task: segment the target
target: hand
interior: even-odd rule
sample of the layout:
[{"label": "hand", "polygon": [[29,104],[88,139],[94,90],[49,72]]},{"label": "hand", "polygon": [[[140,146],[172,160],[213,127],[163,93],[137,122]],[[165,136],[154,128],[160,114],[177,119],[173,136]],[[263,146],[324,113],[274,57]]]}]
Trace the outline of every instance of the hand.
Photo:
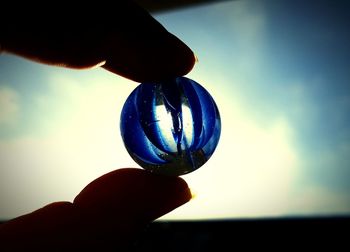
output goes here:
[{"label": "hand", "polygon": [[[29,214],[16,218],[5,223],[0,226],[0,245],[2,249],[13,251],[19,249],[31,251],[51,251],[57,249],[64,251],[68,249],[96,249],[123,248],[127,247],[138,232],[147,224],[190,200],[191,194],[186,182],[182,179],[177,177],[165,177],[154,175],[140,169],[124,168],[109,173],[95,180],[85,187],[76,197],[73,202],[55,202]],[[123,3],[115,7],[118,13],[125,13],[115,18],[110,18],[104,22],[116,21],[106,29],[101,24],[89,26],[89,31],[79,31],[79,26],[67,17],[70,29],[48,29],[45,33],[36,25],[29,21],[15,27],[6,23],[0,38],[1,50],[43,63],[81,69],[89,68],[99,65],[110,71],[135,81],[141,82],[150,80],[154,81],[187,74],[193,67],[195,59],[193,53],[184,43],[168,32],[146,12],[130,2]],[[80,25],[91,22],[93,18],[87,14],[80,21]],[[133,18],[129,24],[124,18],[129,16]]]},{"label": "hand", "polygon": [[78,251],[85,249],[95,249],[101,251],[113,248],[124,248],[130,245],[133,240],[146,224],[190,200],[191,196],[190,191],[185,181],[178,177],[164,177],[151,174],[141,169],[129,168],[124,168],[109,173],[93,181],[74,199],[73,203],[67,202],[56,202],[48,205],[32,213],[16,218],[0,226],[0,243],[2,249],[6,248],[10,251],[46,251],[74,249]]}]

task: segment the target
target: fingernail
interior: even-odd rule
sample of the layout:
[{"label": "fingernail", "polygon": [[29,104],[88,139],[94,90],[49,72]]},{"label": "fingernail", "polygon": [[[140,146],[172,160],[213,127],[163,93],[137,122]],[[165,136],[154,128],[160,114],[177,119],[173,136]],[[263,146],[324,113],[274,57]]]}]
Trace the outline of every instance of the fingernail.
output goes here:
[{"label": "fingernail", "polygon": [[199,63],[199,60],[196,54],[194,52],[195,62],[195,63]]},{"label": "fingernail", "polygon": [[104,60],[98,63],[94,66],[92,67],[93,69],[96,68],[100,67],[106,64],[106,60]]}]

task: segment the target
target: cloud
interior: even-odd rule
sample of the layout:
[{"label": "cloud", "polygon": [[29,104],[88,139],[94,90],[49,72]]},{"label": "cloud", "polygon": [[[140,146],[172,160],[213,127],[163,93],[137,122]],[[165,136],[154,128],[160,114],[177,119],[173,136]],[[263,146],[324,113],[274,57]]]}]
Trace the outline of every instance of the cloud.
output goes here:
[{"label": "cloud", "polygon": [[1,85],[0,86],[0,126],[10,126],[16,123],[18,119],[20,109],[19,100],[19,96],[17,92],[13,89],[7,86]]}]

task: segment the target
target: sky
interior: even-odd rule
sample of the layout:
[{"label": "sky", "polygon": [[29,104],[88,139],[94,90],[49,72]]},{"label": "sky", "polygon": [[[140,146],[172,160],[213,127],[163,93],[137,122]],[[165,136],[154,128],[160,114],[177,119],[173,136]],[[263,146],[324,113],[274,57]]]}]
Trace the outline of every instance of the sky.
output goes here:
[{"label": "sky", "polygon": [[[226,1],[168,12],[154,14],[155,18],[190,47],[195,53],[199,60],[187,77],[197,81],[209,91],[217,103],[222,122],[221,137],[217,148],[210,160],[201,168],[183,176],[195,196],[190,202],[166,215],[161,219],[218,219],[292,216],[341,215],[350,213],[350,88],[349,5],[344,1],[298,1],[248,0],[244,1]],[[71,200],[91,181],[107,172],[124,167],[138,167],[124,148],[119,129],[119,118],[124,101],[138,84],[99,68],[88,70],[75,70],[38,64],[12,55],[0,54],[0,219],[8,219],[34,210],[54,201]]]}]

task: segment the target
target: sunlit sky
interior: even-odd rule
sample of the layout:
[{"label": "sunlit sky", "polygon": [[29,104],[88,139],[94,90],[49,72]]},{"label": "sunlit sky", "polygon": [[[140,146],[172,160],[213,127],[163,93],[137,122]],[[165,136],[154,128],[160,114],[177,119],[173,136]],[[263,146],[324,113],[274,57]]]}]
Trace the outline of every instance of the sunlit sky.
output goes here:
[{"label": "sunlit sky", "polygon": [[[155,18],[192,48],[199,61],[187,76],[202,84],[211,94],[217,103],[222,118],[222,130],[220,142],[212,157],[202,168],[184,176],[195,196],[192,201],[168,214],[162,219],[202,219],[256,217],[343,214],[350,214],[350,52],[349,5],[340,1],[279,1],[258,0],[254,1],[230,1],[155,14]],[[119,129],[119,118],[123,102],[138,84],[99,68],[88,70],[75,70],[43,65],[11,55],[1,54],[0,59],[0,219],[6,219],[27,213],[54,201],[72,200],[86,184],[103,174],[122,167],[139,167],[128,154],[121,139]]]}]

